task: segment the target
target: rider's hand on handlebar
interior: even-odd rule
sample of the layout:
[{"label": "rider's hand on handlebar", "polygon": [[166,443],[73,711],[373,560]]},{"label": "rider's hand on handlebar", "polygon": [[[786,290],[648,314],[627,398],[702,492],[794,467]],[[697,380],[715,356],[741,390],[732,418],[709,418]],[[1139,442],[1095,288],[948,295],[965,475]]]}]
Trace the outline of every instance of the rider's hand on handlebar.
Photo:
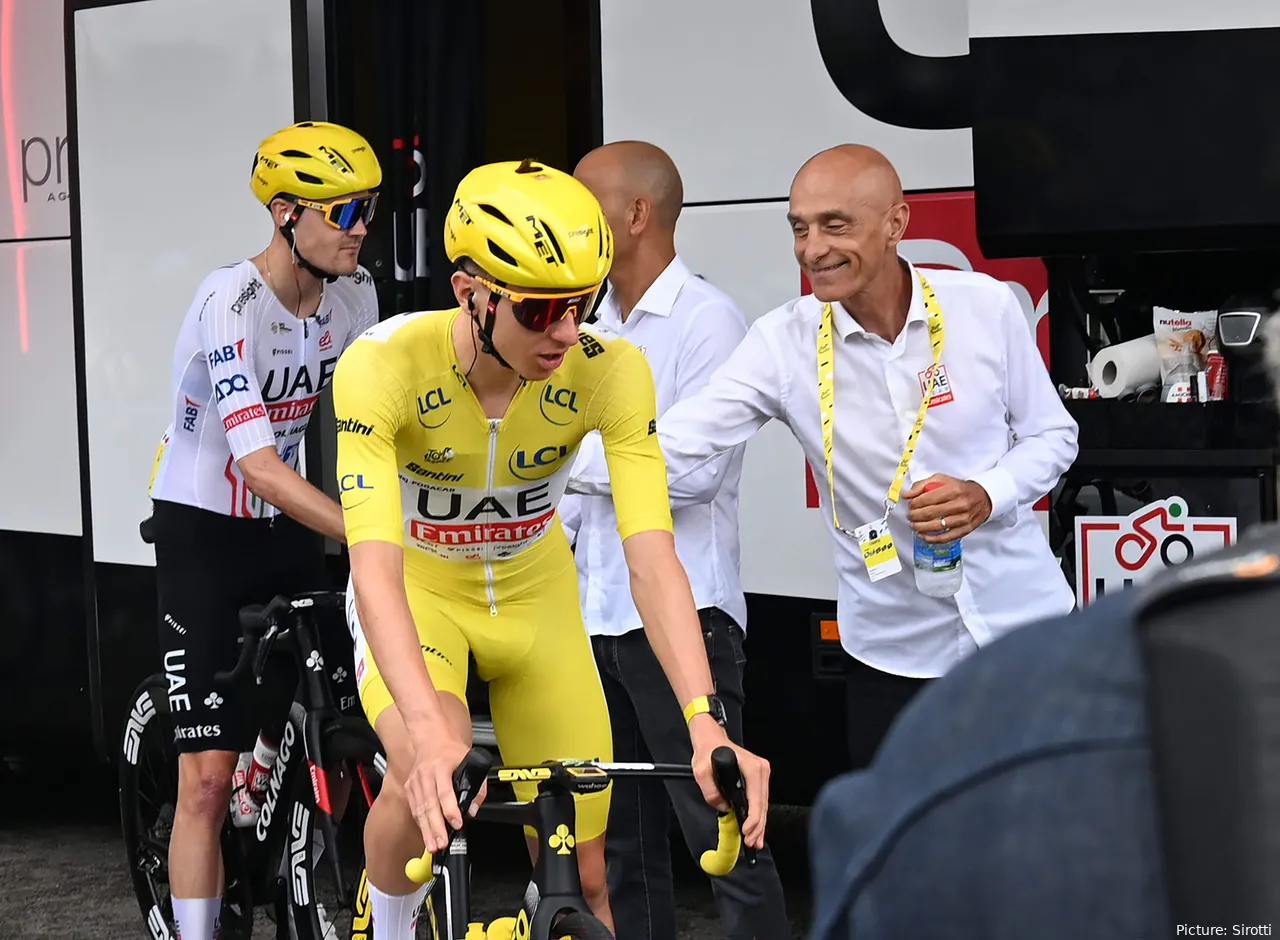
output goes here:
[{"label": "rider's hand on handlebar", "polygon": [[[438,853],[448,846],[450,826],[453,830],[461,829],[463,823],[452,781],[453,773],[467,755],[469,748],[447,723],[433,733],[425,733],[413,742],[414,764],[404,785],[410,811],[420,828],[426,851]],[[482,786],[472,804],[470,815],[474,816],[485,797],[487,786]]]},{"label": "rider's hand on handlebar", "polygon": [[711,754],[717,747],[728,746],[735,752],[742,777],[745,783],[748,803],[748,817],[741,829],[743,842],[756,849],[763,849],[767,817],[770,767],[768,761],[731,742],[725,731],[710,715],[701,714],[694,717],[689,727],[694,753],[692,770],[707,803],[723,812],[731,810],[717,789],[712,769]]}]

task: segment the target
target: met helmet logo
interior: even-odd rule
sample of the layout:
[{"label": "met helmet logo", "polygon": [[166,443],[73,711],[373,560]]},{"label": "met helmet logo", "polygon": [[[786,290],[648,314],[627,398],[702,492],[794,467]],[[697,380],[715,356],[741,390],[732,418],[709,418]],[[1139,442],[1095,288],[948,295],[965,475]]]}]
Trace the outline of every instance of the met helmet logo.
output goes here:
[{"label": "met helmet logo", "polygon": [[530,214],[526,219],[530,224],[533,230],[534,242],[534,248],[538,255],[548,264],[564,263],[560,249],[553,236],[549,237],[545,231],[545,224]]}]

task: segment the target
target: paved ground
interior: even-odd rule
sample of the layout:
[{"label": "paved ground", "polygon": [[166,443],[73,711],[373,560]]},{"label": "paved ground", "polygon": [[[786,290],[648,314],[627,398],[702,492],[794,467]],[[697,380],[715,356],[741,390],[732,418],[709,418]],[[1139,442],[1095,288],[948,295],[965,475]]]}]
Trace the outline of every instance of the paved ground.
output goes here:
[{"label": "paved ground", "polygon": [[[100,767],[45,768],[32,775],[0,772],[0,885],[0,939],[21,937],[27,940],[116,940],[147,937],[125,868],[112,773]],[[519,859],[520,835],[514,830],[491,826],[471,840],[476,914],[487,919],[507,913],[523,889],[529,873],[512,859]],[[809,911],[809,891],[805,849],[805,813],[780,809],[771,816],[772,841],[787,892],[794,937],[803,938]],[[675,858],[682,939],[707,940],[720,936],[706,879],[682,850]],[[266,929],[254,933],[268,938]]]}]

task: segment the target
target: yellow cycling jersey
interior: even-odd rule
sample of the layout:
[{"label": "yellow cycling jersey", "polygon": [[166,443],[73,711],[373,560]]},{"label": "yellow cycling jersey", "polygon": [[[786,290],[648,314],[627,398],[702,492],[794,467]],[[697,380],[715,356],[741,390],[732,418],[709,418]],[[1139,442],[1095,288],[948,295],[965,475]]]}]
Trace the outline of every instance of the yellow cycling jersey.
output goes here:
[{"label": "yellow cycling jersey", "polygon": [[511,597],[549,575],[542,554],[567,545],[554,516],[582,437],[598,429],[605,449],[621,539],[644,530],[672,530],[665,465],[656,434],[656,400],[652,375],[643,353],[624,339],[599,337],[586,326],[556,372],[548,380],[523,382],[502,419],[487,418],[460,367],[452,340],[452,325],[460,310],[399,314],[365,331],[341,356],[332,379],[338,443],[337,467],[348,545],[373,540],[397,543],[405,548],[406,572],[418,586],[470,600],[486,599],[493,614],[501,597]]}]

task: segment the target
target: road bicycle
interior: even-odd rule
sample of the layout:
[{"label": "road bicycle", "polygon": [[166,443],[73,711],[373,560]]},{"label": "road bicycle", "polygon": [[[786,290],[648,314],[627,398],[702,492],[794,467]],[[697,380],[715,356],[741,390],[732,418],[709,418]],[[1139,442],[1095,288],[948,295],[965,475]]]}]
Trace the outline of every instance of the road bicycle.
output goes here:
[{"label": "road bicycle", "polygon": [[[215,682],[227,688],[250,679],[259,685],[271,655],[292,655],[300,678],[257,822],[252,828],[237,828],[228,818],[220,834],[225,883],[220,923],[220,940],[247,940],[254,932],[255,910],[274,923],[277,940],[348,940],[362,936],[361,920],[369,920],[361,896],[364,886],[363,820],[385,773],[385,757],[376,734],[365,719],[344,714],[335,701],[334,688],[342,690],[353,668],[350,655],[335,655],[327,665],[316,615],[344,609],[343,593],[310,592],[288,597],[280,594],[264,606],[248,606],[241,611],[241,651],[235,668],[215,675]],[[177,792],[177,765],[167,679],[156,673],[137,686],[122,737],[119,784],[122,825],[130,874],[152,940],[168,940],[177,936],[168,887],[167,854]]]},{"label": "road bicycle", "polygon": [[[417,884],[429,884],[430,920],[434,940],[557,940],[613,940],[610,931],[593,916],[583,896],[574,841],[575,809],[573,795],[602,791],[613,777],[640,777],[652,780],[693,778],[689,765],[558,760],[536,765],[508,765],[493,767],[493,756],[483,747],[473,747],[454,774],[453,784],[464,821],[463,829],[450,831],[449,845],[437,856],[425,855],[406,862],[405,875]],[[531,826],[537,834],[539,854],[517,916],[499,918],[487,926],[470,920],[466,830],[470,806],[485,780],[493,782],[537,781],[538,793],[533,801],[484,802],[474,819]],[[719,815],[717,848],[704,852],[699,863],[708,876],[728,875],[741,857],[750,867],[756,864],[755,849],[742,844],[740,831],[748,812],[745,787],[733,749],[724,746],[713,751],[712,763],[716,786],[731,809]]]}]

